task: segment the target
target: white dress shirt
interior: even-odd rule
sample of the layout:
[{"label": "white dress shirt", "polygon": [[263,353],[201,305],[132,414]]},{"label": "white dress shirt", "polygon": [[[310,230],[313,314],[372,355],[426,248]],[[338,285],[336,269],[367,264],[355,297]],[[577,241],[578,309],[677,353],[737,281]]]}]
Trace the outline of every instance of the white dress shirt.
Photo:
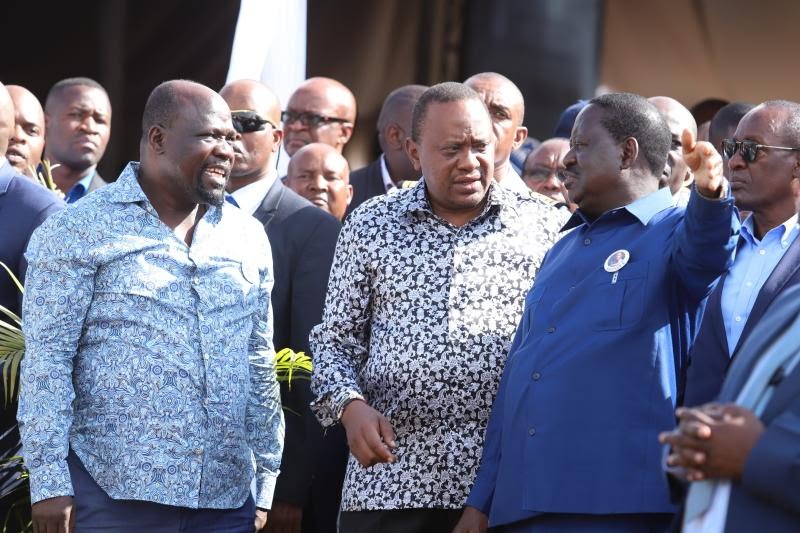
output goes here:
[{"label": "white dress shirt", "polygon": [[277,178],[277,171],[273,169],[263,178],[253,183],[247,185],[231,193],[239,208],[252,216],[261,204],[268,191]]}]

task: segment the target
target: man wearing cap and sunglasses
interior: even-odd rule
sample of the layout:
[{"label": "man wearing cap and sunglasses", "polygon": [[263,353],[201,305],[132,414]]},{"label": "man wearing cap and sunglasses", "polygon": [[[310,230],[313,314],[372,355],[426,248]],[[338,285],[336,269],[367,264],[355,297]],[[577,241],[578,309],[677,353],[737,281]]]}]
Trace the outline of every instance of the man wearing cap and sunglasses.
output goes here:
[{"label": "man wearing cap and sunglasses", "polygon": [[703,322],[691,352],[684,405],[691,406],[703,404],[716,398],[731,360],[775,298],[781,293],[800,282],[800,241],[797,237],[799,231],[792,181],[800,176],[800,104],[784,101],[768,101],[751,110],[740,121],[733,138],[721,141],[722,155],[727,161],[732,192],[738,208],[752,212],[743,223],[733,264],[727,273],[718,283],[708,302]]},{"label": "man wearing cap and sunglasses", "polygon": [[[287,348],[310,355],[308,336],[311,328],[321,320],[329,273],[340,226],[336,219],[287,188],[277,178],[275,160],[283,135],[280,125],[280,104],[275,94],[261,83],[251,80],[237,80],[223,87],[220,93],[231,108],[233,126],[241,137],[236,147],[237,156],[227,187],[234,203],[263,224],[272,250],[275,281],[271,297],[274,325],[273,343],[277,351]],[[320,532],[334,531],[343,472],[339,473],[338,487],[335,473],[328,476],[313,470],[318,463],[327,466],[336,462],[326,456],[317,462],[317,455],[331,451],[343,466],[347,454],[342,434],[338,446],[330,436],[320,445],[321,429],[308,407],[311,397],[307,381],[293,380],[291,388],[281,383],[281,397],[286,413],[285,447],[269,520],[269,531],[301,531]],[[331,486],[317,489],[332,477]]]},{"label": "man wearing cap and sunglasses", "polygon": [[285,133],[283,141],[285,150],[291,158],[301,147],[314,142],[328,144],[341,153],[345,145],[351,138],[356,117],[356,103],[354,95],[346,86],[334,79],[322,77],[313,77],[302,83],[290,97],[286,109],[281,116]]}]

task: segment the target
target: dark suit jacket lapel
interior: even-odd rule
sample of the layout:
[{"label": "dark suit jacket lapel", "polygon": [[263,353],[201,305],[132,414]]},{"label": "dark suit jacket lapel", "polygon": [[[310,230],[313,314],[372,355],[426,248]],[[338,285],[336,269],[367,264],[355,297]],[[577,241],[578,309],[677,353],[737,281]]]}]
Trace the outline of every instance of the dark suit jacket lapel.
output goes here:
[{"label": "dark suit jacket lapel", "polygon": [[385,194],[386,190],[383,181],[381,169],[381,160],[379,158],[373,162],[369,173],[368,188],[368,193],[366,196],[369,198],[380,195]]},{"label": "dark suit jacket lapel", "polygon": [[253,216],[263,224],[266,229],[269,225],[276,212],[285,191],[285,187],[280,179],[276,179],[275,181],[269,189],[261,204],[255,212]]},{"label": "dark suit jacket lapel", "polygon": [[720,345],[722,349],[721,353],[724,353],[728,359],[730,356],[721,305],[721,299],[722,293],[726,279],[728,273],[723,273],[709,298],[706,312],[710,315],[711,325],[717,341]]},{"label": "dark suit jacket lapel", "polygon": [[787,283],[800,269],[800,238],[796,238],[790,246],[764,284],[757,297],[734,352],[735,355],[743,341],[749,334],[778,294],[783,291]]}]

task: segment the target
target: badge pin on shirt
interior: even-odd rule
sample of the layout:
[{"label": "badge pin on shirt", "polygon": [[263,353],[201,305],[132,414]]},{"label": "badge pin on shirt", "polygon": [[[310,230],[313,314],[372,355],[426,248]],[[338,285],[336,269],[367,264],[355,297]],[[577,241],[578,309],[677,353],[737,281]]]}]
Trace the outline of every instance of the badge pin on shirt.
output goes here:
[{"label": "badge pin on shirt", "polygon": [[606,272],[613,273],[611,283],[614,284],[617,282],[619,270],[626,266],[630,258],[630,252],[624,249],[620,249],[610,254],[604,263],[604,268]]}]

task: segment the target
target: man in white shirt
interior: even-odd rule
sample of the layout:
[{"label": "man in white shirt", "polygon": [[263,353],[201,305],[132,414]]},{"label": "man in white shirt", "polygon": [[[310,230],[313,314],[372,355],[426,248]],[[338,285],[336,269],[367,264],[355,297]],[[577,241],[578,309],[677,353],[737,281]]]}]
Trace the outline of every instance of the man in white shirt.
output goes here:
[{"label": "man in white shirt", "polygon": [[[310,355],[308,335],[312,327],[320,322],[331,264],[340,226],[336,219],[284,186],[277,178],[275,159],[284,134],[280,127],[280,101],[269,88],[254,80],[238,80],[227,85],[219,92],[232,110],[232,121],[241,138],[228,186],[232,201],[263,224],[272,249],[275,280],[272,293],[275,352],[287,348]],[[309,411],[310,393],[307,381],[293,380],[291,388],[282,383],[281,396],[286,413],[285,447],[269,520],[270,529],[301,531],[334,532],[347,453],[343,434],[328,433],[322,442],[321,428]]]}]

